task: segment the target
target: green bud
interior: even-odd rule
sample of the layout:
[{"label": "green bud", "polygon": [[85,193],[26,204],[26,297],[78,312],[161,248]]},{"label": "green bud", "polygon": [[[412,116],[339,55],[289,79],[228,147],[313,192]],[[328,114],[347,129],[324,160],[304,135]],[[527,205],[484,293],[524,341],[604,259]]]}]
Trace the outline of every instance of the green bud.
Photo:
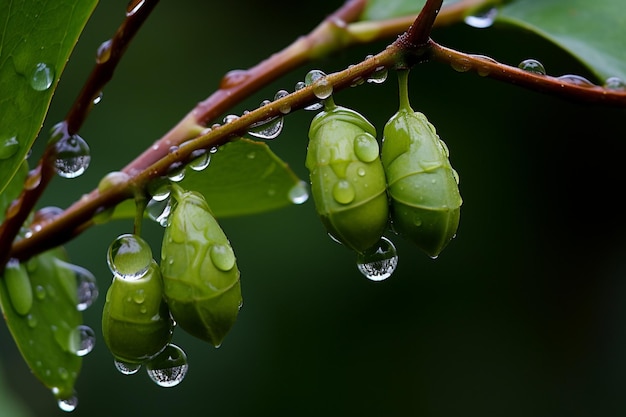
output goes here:
[{"label": "green bud", "polygon": [[159,268],[154,260],[147,272],[142,276],[135,279],[125,279],[118,276],[114,277],[107,293],[102,319],[102,329],[105,342],[109,349],[116,359],[129,363],[137,363],[146,361],[160,352],[171,340],[173,325],[167,305],[163,297],[163,285]]},{"label": "green bud", "polygon": [[316,115],[311,124],[309,132],[309,142],[306,159],[306,166],[310,173],[311,189],[317,212],[328,232],[339,241],[357,252],[363,252],[377,243],[385,230],[388,220],[388,205],[384,170],[380,160],[375,128],[360,114],[352,110],[335,105],[331,101],[325,110]]},{"label": "green bud", "polygon": [[387,122],[383,133],[382,160],[387,177],[389,195],[391,199],[391,213],[394,230],[406,237],[432,257],[437,257],[455,234],[459,223],[462,200],[458,188],[458,178],[449,161],[447,147],[436,133],[435,128],[422,113],[414,112],[408,103],[407,72],[400,72],[401,104],[399,111]]},{"label": "green bud", "polygon": [[22,316],[28,314],[31,309],[33,302],[33,295],[32,286],[26,268],[16,260],[12,259],[7,264],[4,271],[4,280],[7,288],[7,292],[11,301],[12,306],[17,313]]},{"label": "green bud", "polygon": [[171,196],[175,201],[163,236],[161,269],[164,281],[165,296],[174,319],[187,332],[218,347],[235,322],[242,302],[240,282],[240,275],[233,250],[226,236],[213,216],[203,196],[196,192],[183,190],[173,183]]}]

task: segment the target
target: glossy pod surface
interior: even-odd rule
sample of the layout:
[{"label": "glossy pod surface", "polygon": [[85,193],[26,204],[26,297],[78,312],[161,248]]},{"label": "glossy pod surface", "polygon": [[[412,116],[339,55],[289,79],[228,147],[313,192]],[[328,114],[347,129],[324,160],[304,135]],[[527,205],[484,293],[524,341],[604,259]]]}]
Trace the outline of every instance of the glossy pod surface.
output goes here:
[{"label": "glossy pod surface", "polygon": [[175,205],[170,215],[163,240],[161,269],[163,274],[165,295],[172,314],[177,323],[189,333],[218,347],[235,322],[242,302],[240,282],[240,275],[233,250],[226,236],[211,213],[207,203],[201,194],[191,191],[185,191],[174,184],[171,197],[175,199]]},{"label": "glossy pod surface", "polygon": [[380,158],[375,128],[360,114],[352,110],[332,104],[313,119],[309,132],[309,142],[306,159],[306,166],[310,173],[311,188],[317,212],[328,232],[341,243],[358,252],[363,252],[378,242],[388,223],[388,205],[384,170]]}]

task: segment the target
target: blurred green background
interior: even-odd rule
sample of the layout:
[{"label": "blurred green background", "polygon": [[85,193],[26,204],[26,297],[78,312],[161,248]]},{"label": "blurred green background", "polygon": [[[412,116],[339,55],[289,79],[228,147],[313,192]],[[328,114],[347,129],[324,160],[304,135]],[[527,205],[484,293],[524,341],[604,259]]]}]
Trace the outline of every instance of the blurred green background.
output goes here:
[{"label": "blurred green background", "polygon": [[[626,414],[626,260],[621,195],[623,189],[626,111],[565,101],[431,63],[413,69],[410,80],[412,106],[426,114],[450,148],[452,164],[460,174],[464,202],[458,236],[435,261],[394,235],[399,255],[398,270],[387,282],[371,283],[357,272],[354,254],[329,240],[310,202],[267,214],[220,221],[237,254],[245,303],[237,323],[219,350],[177,331],[173,340],[187,352],[191,370],[178,388],[160,389],[144,373],[126,377],[117,372],[102,339],[86,359],[76,388],[80,400],[75,416],[321,416],[614,416]],[[65,207],[91,189],[106,172],[119,169],[171,127],[198,102],[210,94],[228,70],[252,66],[308,31],[343,2],[338,1],[307,3],[250,1],[212,2],[186,0],[161,2],[138,36],[81,132],[92,148],[92,167],[78,180],[56,180],[41,204]],[[591,77],[575,60],[533,36],[501,26],[479,30],[460,24],[433,32],[436,41],[467,52],[489,55],[512,65],[531,57],[542,61],[551,75],[574,73]],[[63,117],[92,67],[98,45],[112,35],[123,16],[126,0],[101,2],[78,45],[57,90],[44,131]],[[51,394],[29,373],[4,326],[0,326],[1,364],[5,393],[22,402],[28,416],[62,416]],[[93,228],[67,246],[72,260],[94,272],[100,284],[100,300],[85,313],[85,322],[101,335],[100,316],[110,276],[105,259],[106,248],[118,234],[132,230],[130,220]],[[359,110],[380,129],[397,108],[397,88],[393,72],[387,82],[336,93],[335,102]],[[383,49],[385,41],[343,52],[303,68],[273,84],[232,111],[237,114],[257,106],[280,89],[290,90],[312,68],[333,72]],[[269,145],[304,179],[307,130],[314,113],[301,111],[286,117],[284,133]],[[146,237],[158,255],[162,228],[146,222]]]}]

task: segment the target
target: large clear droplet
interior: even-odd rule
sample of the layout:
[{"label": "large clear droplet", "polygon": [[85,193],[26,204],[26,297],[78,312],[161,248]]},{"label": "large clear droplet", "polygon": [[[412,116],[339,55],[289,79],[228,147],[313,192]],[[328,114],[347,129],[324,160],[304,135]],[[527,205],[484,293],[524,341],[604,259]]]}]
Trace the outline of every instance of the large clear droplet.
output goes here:
[{"label": "large clear droplet", "polygon": [[381,281],[391,277],[397,266],[398,258],[395,246],[389,239],[382,237],[378,244],[364,252],[357,255],[357,266],[360,272],[367,278],[373,281]]},{"label": "large clear droplet", "polygon": [[141,363],[129,363],[115,359],[114,360],[114,364],[117,370],[121,373],[125,375],[131,375],[137,373],[141,367]]},{"label": "large clear droplet", "polygon": [[192,161],[188,165],[191,169],[198,172],[202,171],[208,167],[210,162],[210,153],[205,149],[197,149],[192,152],[190,156]]},{"label": "large clear droplet", "polygon": [[167,175],[169,180],[173,182],[181,182],[184,178],[186,173],[186,169],[185,165],[180,162],[174,162],[168,169]]},{"label": "large clear droplet", "polygon": [[352,184],[346,180],[339,180],[333,187],[332,194],[334,198],[338,203],[343,204],[348,204],[352,202],[356,196],[356,192]]},{"label": "large clear droplet", "polygon": [[559,77],[557,78],[561,81],[562,81],[582,87],[591,88],[595,86],[592,82],[585,78],[581,76],[573,74],[567,74]]},{"label": "large clear droplet", "polygon": [[[333,89],[332,85],[326,80],[326,74],[320,70],[315,69],[308,72],[305,77],[304,86],[313,86],[313,92],[316,97],[320,99],[325,99],[329,97],[332,93]],[[305,106],[305,110],[317,110],[323,107],[322,103],[315,103],[311,105],[306,107]]]},{"label": "large clear droplet", "polygon": [[300,181],[290,189],[288,193],[288,198],[292,203],[297,205],[302,204],[308,200],[309,196],[308,187],[307,183],[303,181]]},{"label": "large clear droplet", "polygon": [[367,82],[370,83],[380,84],[385,82],[388,76],[388,71],[386,67],[383,66],[376,68],[376,70],[368,77]]},{"label": "large clear droplet", "polygon": [[70,335],[70,351],[76,355],[81,357],[86,355],[92,351],[95,346],[95,332],[89,327],[85,325],[80,325],[72,331]]},{"label": "large clear droplet", "polygon": [[112,273],[119,278],[129,280],[133,280],[141,278],[148,270],[153,260],[151,248],[147,242],[139,236],[132,234],[123,234],[114,240],[109,247],[107,254],[107,263]]},{"label": "large clear droplet", "polygon": [[542,63],[535,59],[526,59],[519,64],[518,67],[526,71],[542,75],[546,75],[546,71],[545,68]]},{"label": "large clear droplet", "polygon": [[0,140],[0,159],[7,159],[11,157],[16,154],[20,146],[16,136],[11,136],[4,139]]},{"label": "large clear droplet", "polygon": [[146,370],[150,378],[158,385],[162,387],[172,387],[178,385],[184,378],[188,370],[187,356],[183,350],[174,344],[169,344],[162,352],[152,359],[146,365]]},{"label": "large clear droplet", "polygon": [[[280,90],[275,94],[274,99],[275,101],[285,97],[290,94],[285,90]],[[290,113],[291,109],[290,105],[285,104],[287,105],[282,105],[278,108],[282,114],[286,114]]]},{"label": "large clear droplet", "polygon": [[64,411],[65,412],[72,412],[77,408],[78,404],[78,398],[75,394],[68,398],[58,398],[57,400],[57,404],[60,410]]},{"label": "large clear droplet", "polygon": [[224,244],[216,244],[211,247],[209,254],[212,262],[216,268],[222,271],[230,271],[234,267],[236,260],[234,253],[230,245]]},{"label": "large clear droplet", "polygon": [[379,156],[379,146],[377,140],[371,134],[367,133],[363,133],[355,137],[354,142],[354,151],[357,158],[363,162],[369,163],[375,161]]},{"label": "large clear droplet", "polygon": [[497,8],[493,7],[489,7],[489,8],[481,10],[472,15],[465,17],[464,22],[468,25],[475,28],[487,28],[492,26],[497,16],[498,12]]},{"label": "large clear droplet", "polygon": [[54,69],[50,66],[44,63],[39,63],[35,65],[35,66],[30,76],[30,84],[33,89],[37,91],[45,91],[49,89],[52,85],[54,80],[55,74]]},{"label": "large clear droplet", "polygon": [[90,307],[97,298],[99,294],[95,276],[88,270],[80,266],[65,262],[58,259],[55,262],[58,267],[69,271],[75,276],[77,287],[77,311],[83,311]]},{"label": "large clear droplet", "polygon": [[274,117],[251,125],[248,131],[249,135],[268,140],[274,139],[279,136],[282,131],[284,122],[283,117]]},{"label": "large clear droplet", "polygon": [[91,159],[89,145],[79,135],[75,134],[62,137],[54,143],[56,156],[55,163],[55,168],[58,175],[64,178],[74,178],[83,174],[88,167]]}]

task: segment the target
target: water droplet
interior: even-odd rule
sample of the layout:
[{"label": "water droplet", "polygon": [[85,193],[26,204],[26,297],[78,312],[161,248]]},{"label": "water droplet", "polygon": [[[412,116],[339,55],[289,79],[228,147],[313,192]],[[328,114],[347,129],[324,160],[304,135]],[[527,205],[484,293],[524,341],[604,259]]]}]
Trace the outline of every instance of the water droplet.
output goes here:
[{"label": "water droplet", "polygon": [[316,97],[320,99],[325,99],[331,96],[333,90],[333,86],[326,78],[322,78],[318,80],[313,84],[313,92]]},{"label": "water droplet", "polygon": [[146,0],[132,0],[128,3],[127,7],[126,16],[129,17],[133,15],[139,11],[144,4]]},{"label": "water droplet", "polygon": [[112,273],[117,277],[123,279],[132,280],[141,278],[148,270],[153,261],[151,248],[147,242],[137,235],[131,234],[123,234],[113,241],[108,250],[107,255],[107,262]]},{"label": "water droplet", "polygon": [[160,200],[153,198],[148,202],[146,209],[149,218],[154,221],[157,222],[160,226],[165,227],[167,226],[167,222],[171,211],[170,199]]},{"label": "water droplet", "polygon": [[[274,99],[276,101],[289,95],[289,93],[285,90],[280,90],[275,94]],[[289,114],[291,110],[291,106],[288,104],[284,104],[279,107],[279,111],[283,114]]]},{"label": "water droplet", "polygon": [[95,277],[91,272],[86,269],[75,265],[71,265],[77,281],[77,294],[78,298],[77,311],[83,311],[90,307],[98,297],[99,293]]},{"label": "water droplet", "polygon": [[35,328],[37,326],[38,322],[37,318],[31,314],[28,314],[26,318],[28,326],[31,328]]},{"label": "water droplet", "polygon": [[46,297],[46,291],[44,287],[40,285],[37,285],[34,290],[35,297],[39,300],[41,301],[45,299]]},{"label": "water droplet", "polygon": [[60,367],[59,367],[58,371],[59,377],[63,380],[67,380],[69,377],[69,373],[66,368]]},{"label": "water droplet", "polygon": [[117,370],[121,373],[125,375],[131,375],[137,373],[141,367],[141,363],[129,363],[115,359],[114,360],[114,364]]},{"label": "water droplet", "polygon": [[209,253],[211,260],[217,269],[224,271],[229,271],[234,267],[236,260],[234,253],[230,245],[226,244],[215,244],[211,246]]},{"label": "water droplet", "polygon": [[72,135],[64,135],[54,143],[56,155],[55,168],[58,175],[64,178],[75,178],[83,174],[88,167],[91,159],[89,146],[78,134]]},{"label": "water droplet", "polygon": [[389,239],[382,237],[376,246],[362,253],[357,254],[357,266],[360,272],[367,278],[373,281],[381,281],[391,277],[397,266],[398,258],[395,246]]},{"label": "water droplet", "polygon": [[233,87],[245,81],[249,76],[249,72],[246,70],[236,69],[228,72],[222,79],[219,87],[222,89],[228,89]]},{"label": "water droplet", "polygon": [[498,12],[497,8],[493,7],[489,7],[489,8],[477,11],[475,14],[465,17],[464,22],[468,25],[475,28],[487,28],[492,26],[497,16]]},{"label": "water droplet", "polygon": [[354,142],[354,152],[358,159],[364,162],[369,163],[375,161],[379,156],[379,146],[377,140],[371,134],[367,133],[362,133],[355,137]]},{"label": "water droplet", "polygon": [[153,190],[150,192],[152,196],[153,199],[157,201],[163,201],[169,198],[170,196],[171,191],[171,187],[169,183],[165,183],[165,184],[162,183],[158,185],[155,185]]},{"label": "water droplet", "polygon": [[361,177],[364,177],[366,175],[366,171],[363,167],[359,167],[357,170],[357,175]]},{"label": "water droplet", "polygon": [[70,345],[69,350],[78,356],[84,356],[91,352],[95,346],[95,334],[93,330],[89,327],[85,325],[80,325],[71,332],[70,337]]},{"label": "water droplet", "polygon": [[[324,99],[329,97],[332,93],[332,85],[329,84],[326,79],[326,75],[323,71],[319,70],[312,70],[307,73],[305,77],[304,86],[313,86],[315,96],[320,99]],[[315,103],[306,107],[305,106],[305,110],[318,110],[323,107],[322,103]],[[298,87],[298,84],[295,86]]]},{"label": "water droplet", "polygon": [[605,88],[609,90],[618,91],[625,91],[626,89],[626,84],[623,80],[618,77],[610,77],[605,81],[604,88]]},{"label": "water droplet", "polygon": [[572,74],[569,74],[558,77],[559,80],[572,84],[582,87],[586,87],[591,88],[596,86],[592,83],[592,82],[585,78],[581,76]]},{"label": "water droplet", "polygon": [[274,139],[279,136],[282,131],[283,126],[284,122],[283,117],[275,117],[256,123],[252,124],[248,130],[249,135],[268,140]]},{"label": "water droplet", "polygon": [[45,91],[49,89],[52,85],[54,80],[55,74],[54,69],[50,66],[44,63],[38,63],[33,70],[30,77],[30,84],[33,89],[37,91]]},{"label": "water droplet", "polygon": [[351,203],[354,199],[356,194],[355,190],[351,183],[345,180],[340,180],[334,185],[332,193],[334,198],[338,203],[343,204],[347,204]]},{"label": "water droplet", "polygon": [[11,157],[16,154],[20,146],[16,136],[12,136],[7,138],[0,141],[0,159],[7,159]]},{"label": "water droplet", "polygon": [[78,399],[76,395],[74,395],[68,398],[66,398],[61,399],[61,398],[57,399],[57,404],[59,408],[63,411],[68,412],[73,412],[76,408],[78,404]]},{"label": "water droplet", "polygon": [[163,351],[147,363],[146,368],[149,377],[158,385],[162,387],[172,387],[178,385],[184,378],[188,370],[187,358],[185,352],[180,348],[173,344],[169,344]]},{"label": "water droplet", "polygon": [[297,205],[302,204],[308,200],[309,196],[308,187],[307,183],[303,181],[300,181],[291,188],[288,193],[288,198],[292,203]]},{"label": "water droplet", "polygon": [[239,117],[238,115],[230,114],[228,115],[226,115],[223,120],[223,123],[226,124],[230,123],[238,119]]},{"label": "water droplet", "polygon": [[112,41],[113,40],[109,39],[101,43],[97,50],[96,57],[96,63],[101,64],[102,64],[108,61],[111,55],[111,51]]},{"label": "water droplet", "polygon": [[519,64],[518,67],[523,70],[541,75],[546,75],[547,73],[542,63],[537,60],[533,59],[526,59]]},{"label": "water droplet", "polygon": [[192,152],[190,156],[192,161],[188,165],[191,169],[198,172],[202,171],[208,167],[210,162],[210,158],[211,154],[204,149],[197,149]]},{"label": "water droplet", "polygon": [[466,72],[472,69],[472,64],[470,60],[466,58],[459,58],[456,60],[451,62],[451,66],[455,71],[460,72]]},{"label": "water droplet", "polygon": [[368,77],[367,82],[370,83],[380,84],[385,82],[388,76],[388,71],[386,67],[382,66],[377,68],[376,68],[374,72]]},{"label": "water droplet", "polygon": [[101,90],[94,98],[92,102],[94,106],[95,105],[99,104],[102,100],[103,96],[103,92]]},{"label": "water droplet", "polygon": [[24,188],[27,190],[33,190],[38,187],[41,183],[41,165],[37,165],[36,167],[29,172],[27,177],[24,183]]},{"label": "water droplet", "polygon": [[186,169],[185,165],[181,162],[173,162],[168,169],[167,177],[170,181],[175,182],[181,182],[184,178],[186,173]]}]

